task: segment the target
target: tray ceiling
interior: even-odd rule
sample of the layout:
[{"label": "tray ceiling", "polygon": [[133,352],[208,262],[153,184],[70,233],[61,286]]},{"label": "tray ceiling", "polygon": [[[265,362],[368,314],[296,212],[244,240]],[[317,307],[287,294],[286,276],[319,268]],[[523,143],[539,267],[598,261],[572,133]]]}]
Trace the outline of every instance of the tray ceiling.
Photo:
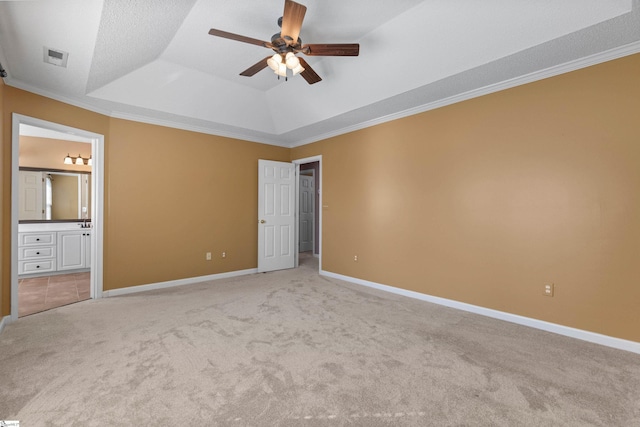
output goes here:
[{"label": "tray ceiling", "polygon": [[[282,146],[295,146],[446,104],[640,51],[640,16],[638,0],[356,0],[298,0],[308,8],[300,36],[305,43],[360,43],[360,57],[305,57],[324,80],[310,86],[299,76],[280,81],[268,68],[249,79],[238,74],[271,52],[265,48],[207,35],[211,27],[264,40],[279,31],[276,22],[283,9],[283,0],[242,1],[234,0],[155,0],[124,2],[120,0],[37,0],[0,2],[0,61],[9,74],[5,83],[108,115]],[[69,53],[66,68],[43,61],[47,48]]]}]

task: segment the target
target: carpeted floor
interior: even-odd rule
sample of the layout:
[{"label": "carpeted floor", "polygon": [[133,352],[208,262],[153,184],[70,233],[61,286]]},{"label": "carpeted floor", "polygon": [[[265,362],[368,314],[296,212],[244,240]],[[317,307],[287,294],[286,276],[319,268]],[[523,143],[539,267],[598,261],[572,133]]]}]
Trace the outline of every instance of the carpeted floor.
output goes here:
[{"label": "carpeted floor", "polygon": [[27,317],[9,325],[0,336],[0,419],[21,420],[21,426],[149,426],[153,425],[220,426],[421,426],[476,425],[509,426],[640,426],[640,356],[379,291],[320,277],[313,259],[307,259],[301,268],[78,303]]}]

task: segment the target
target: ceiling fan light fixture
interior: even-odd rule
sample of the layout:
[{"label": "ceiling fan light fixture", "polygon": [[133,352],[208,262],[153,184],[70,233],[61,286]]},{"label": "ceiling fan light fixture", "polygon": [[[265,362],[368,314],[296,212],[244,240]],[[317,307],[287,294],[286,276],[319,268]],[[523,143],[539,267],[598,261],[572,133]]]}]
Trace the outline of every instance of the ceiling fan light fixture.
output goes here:
[{"label": "ceiling fan light fixture", "polygon": [[272,70],[277,71],[279,66],[282,62],[282,58],[280,54],[277,53],[267,60],[268,65]]},{"label": "ceiling fan light fixture", "polygon": [[300,64],[300,62],[293,52],[288,52],[286,55],[285,61],[286,63],[286,67],[293,70],[295,68]]},{"label": "ceiling fan light fixture", "polygon": [[285,64],[284,63],[280,63],[279,65],[278,63],[278,68],[275,72],[278,76],[285,77],[286,77],[286,72],[287,68]]},{"label": "ceiling fan light fixture", "polygon": [[321,44],[311,44],[303,45],[299,36],[307,7],[292,0],[284,0],[284,11],[277,24],[282,30],[272,36],[270,42],[224,31],[219,29],[211,28],[207,34],[214,36],[259,46],[270,49],[276,53],[260,60],[255,64],[240,73],[241,76],[250,77],[267,67],[274,71],[278,78],[283,77],[287,81],[287,69],[291,69],[293,75],[301,74],[308,84],[314,84],[323,80],[304,59],[296,57],[297,53],[313,56],[359,56],[359,43]]}]

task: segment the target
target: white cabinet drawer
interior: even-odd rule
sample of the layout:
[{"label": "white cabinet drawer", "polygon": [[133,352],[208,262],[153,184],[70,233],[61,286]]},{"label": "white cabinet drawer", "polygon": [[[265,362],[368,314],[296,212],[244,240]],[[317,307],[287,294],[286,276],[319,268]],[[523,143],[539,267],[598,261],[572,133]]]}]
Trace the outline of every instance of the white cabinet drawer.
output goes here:
[{"label": "white cabinet drawer", "polygon": [[45,247],[20,247],[19,249],[18,260],[28,260],[44,258],[51,258],[56,256],[56,250],[55,246],[47,246]]},{"label": "white cabinet drawer", "polygon": [[55,259],[42,259],[44,260],[24,261],[19,261],[18,270],[18,274],[29,274],[33,273],[55,271]]},{"label": "white cabinet drawer", "polygon": [[38,233],[19,233],[19,241],[18,245],[21,246],[50,245],[56,245],[56,232],[40,232]]}]

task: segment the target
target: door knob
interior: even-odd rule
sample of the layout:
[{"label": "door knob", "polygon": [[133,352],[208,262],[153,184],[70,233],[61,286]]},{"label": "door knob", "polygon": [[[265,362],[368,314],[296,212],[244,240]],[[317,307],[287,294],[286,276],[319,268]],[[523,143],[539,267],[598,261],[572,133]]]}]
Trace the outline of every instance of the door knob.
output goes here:
[{"label": "door knob", "polygon": [[260,223],[263,224],[267,221],[264,220],[260,220]]}]

